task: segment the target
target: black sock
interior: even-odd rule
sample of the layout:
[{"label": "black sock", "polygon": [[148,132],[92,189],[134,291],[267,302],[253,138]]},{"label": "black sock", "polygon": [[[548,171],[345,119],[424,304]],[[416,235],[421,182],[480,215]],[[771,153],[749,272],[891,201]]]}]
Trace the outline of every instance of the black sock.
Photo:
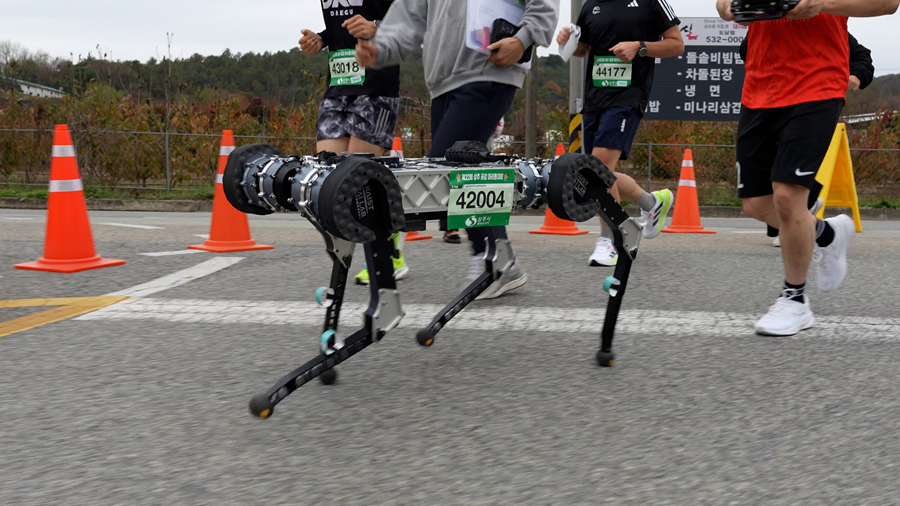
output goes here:
[{"label": "black sock", "polygon": [[769,225],[767,225],[767,236],[770,237],[778,237],[779,235],[779,229],[776,228]]},{"label": "black sock", "polygon": [[791,300],[802,303],[804,302],[804,295],[805,283],[800,284],[796,285],[790,283],[785,280],[784,285],[784,290],[795,290],[794,295],[790,297]]},{"label": "black sock", "polygon": [[826,247],[831,244],[835,237],[834,230],[826,221],[817,219],[816,228],[816,244],[821,247]]}]

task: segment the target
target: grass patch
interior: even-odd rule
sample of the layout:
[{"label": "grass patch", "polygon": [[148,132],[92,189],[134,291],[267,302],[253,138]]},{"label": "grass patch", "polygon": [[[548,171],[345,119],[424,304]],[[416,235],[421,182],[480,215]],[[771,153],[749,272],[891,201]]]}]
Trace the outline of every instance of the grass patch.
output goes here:
[{"label": "grass patch", "polygon": [[882,200],[860,201],[860,207],[868,208],[883,209],[895,209],[900,208],[900,201],[894,200],[880,199]]}]

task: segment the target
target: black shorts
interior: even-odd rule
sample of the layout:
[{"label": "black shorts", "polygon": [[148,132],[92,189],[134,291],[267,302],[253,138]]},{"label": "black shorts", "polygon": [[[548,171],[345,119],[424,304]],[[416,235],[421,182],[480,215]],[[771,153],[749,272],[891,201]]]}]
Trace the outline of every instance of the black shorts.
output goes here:
[{"label": "black shorts", "polygon": [[639,110],[629,106],[617,106],[597,111],[583,113],[584,144],[585,152],[590,153],[596,147],[622,150],[620,160],[628,160],[632,144],[643,116]]},{"label": "black shorts", "polygon": [[842,97],[836,99],[803,103],[787,107],[768,109],[752,109],[742,106],[738,129],[737,140],[738,193],[740,198],[747,198],[765,196],[773,193],[772,182],[792,183],[809,188],[815,183],[815,177],[827,153],[844,104]]},{"label": "black shorts", "polygon": [[392,148],[395,131],[398,122],[399,98],[395,97],[388,97],[361,95],[357,96],[344,96],[325,98],[318,111],[317,132],[317,141],[353,136],[371,144],[377,145],[387,149]]}]

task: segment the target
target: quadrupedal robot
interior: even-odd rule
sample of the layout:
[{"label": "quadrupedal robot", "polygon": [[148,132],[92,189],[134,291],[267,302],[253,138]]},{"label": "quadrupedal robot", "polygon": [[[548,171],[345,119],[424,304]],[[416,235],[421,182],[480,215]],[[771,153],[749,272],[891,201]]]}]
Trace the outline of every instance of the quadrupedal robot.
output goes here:
[{"label": "quadrupedal robot", "polygon": [[[611,228],[619,258],[613,275],[606,278],[602,287],[610,295],[601,333],[600,349],[596,356],[599,366],[612,367],[615,358],[612,348],[615,327],[631,268],[637,255],[642,233],[641,225],[628,216],[607,190],[615,183],[615,175],[595,157],[583,154],[565,154],[554,161],[492,154],[481,143],[465,142],[454,145],[443,158],[405,159],[359,155],[342,155],[326,152],[313,156],[288,156],[273,146],[261,144],[244,145],[231,153],[223,175],[223,189],[232,207],[249,214],[264,215],[280,212],[299,212],[322,236],[333,264],[329,286],[316,289],[315,300],[327,309],[317,355],[276,382],[270,389],[252,398],[249,407],[252,415],[266,419],[274,413],[274,407],[297,389],[316,378],[325,384],[333,384],[338,376],[335,367],[380,340],[399,324],[404,315],[394,276],[392,259],[397,253],[390,235],[396,232],[425,230],[426,222],[437,221],[446,229],[449,208],[460,203],[451,202],[451,174],[503,171],[513,175],[508,209],[537,209],[547,205],[560,218],[583,223],[598,214]],[[425,347],[433,346],[440,331],[515,263],[515,256],[509,240],[495,238],[489,230],[483,273],[464,289],[416,334],[416,342]],[[361,328],[346,336],[338,334],[338,322],[356,244],[362,244],[369,276],[370,299]]]}]

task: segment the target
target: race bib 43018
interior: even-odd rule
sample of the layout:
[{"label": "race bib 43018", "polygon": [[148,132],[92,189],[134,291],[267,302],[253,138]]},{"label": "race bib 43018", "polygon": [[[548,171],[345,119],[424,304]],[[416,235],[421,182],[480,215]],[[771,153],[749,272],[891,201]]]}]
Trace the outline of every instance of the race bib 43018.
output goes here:
[{"label": "race bib 43018", "polygon": [[617,56],[595,56],[592,75],[593,83],[595,87],[630,87],[632,79],[632,62],[622,62]]},{"label": "race bib 43018", "polygon": [[329,52],[330,82],[330,86],[362,85],[365,81],[365,68],[360,66],[356,60],[355,55],[355,49],[344,49],[335,51]]}]

